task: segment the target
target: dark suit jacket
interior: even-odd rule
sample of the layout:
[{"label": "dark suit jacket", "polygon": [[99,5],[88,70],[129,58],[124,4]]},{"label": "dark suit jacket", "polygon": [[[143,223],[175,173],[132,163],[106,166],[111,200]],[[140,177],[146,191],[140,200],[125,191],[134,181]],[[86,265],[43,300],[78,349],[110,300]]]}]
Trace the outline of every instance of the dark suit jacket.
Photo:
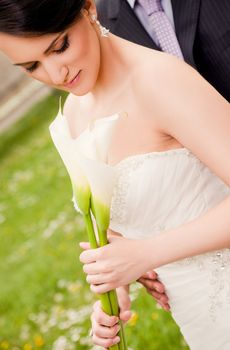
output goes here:
[{"label": "dark suit jacket", "polygon": [[[207,80],[230,102],[230,0],[172,0],[172,5],[175,25],[177,37],[186,62],[196,68],[201,74]],[[150,48],[159,49],[145,30],[132,10],[126,0],[96,0],[99,19],[103,25],[110,29],[111,32],[123,38],[145,46]]]}]

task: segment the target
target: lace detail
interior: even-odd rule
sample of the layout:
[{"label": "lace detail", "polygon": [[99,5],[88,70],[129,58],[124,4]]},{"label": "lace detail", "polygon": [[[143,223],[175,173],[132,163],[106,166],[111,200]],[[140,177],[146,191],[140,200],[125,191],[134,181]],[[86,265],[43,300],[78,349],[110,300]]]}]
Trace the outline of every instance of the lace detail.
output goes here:
[{"label": "lace detail", "polygon": [[126,198],[128,191],[130,183],[130,179],[131,173],[137,169],[143,164],[143,160],[132,159],[130,158],[124,160],[125,162],[122,161],[116,166],[119,174],[117,183],[114,189],[113,198],[112,198],[110,214],[110,220],[120,224],[124,222],[126,217],[126,208],[127,210],[126,202]]},{"label": "lace detail", "polygon": [[195,264],[201,272],[203,271],[207,271],[209,275],[209,283],[210,287],[207,293],[209,293],[209,311],[210,317],[213,322],[217,322],[218,316],[218,310],[220,313],[220,309],[226,306],[226,300],[230,305],[230,249],[224,249],[224,250],[212,252],[184,259],[180,261],[174,263],[174,264],[189,266],[187,265]]},{"label": "lace detail", "polygon": [[136,162],[140,161],[144,162],[147,159],[152,159],[158,157],[165,157],[178,155],[180,154],[188,156],[191,156],[194,160],[199,161],[187,148],[174,148],[176,149],[172,149],[165,151],[155,151],[146,153],[142,153],[129,156],[126,157],[117,163],[117,164],[114,166],[119,168],[121,167],[123,163],[131,162],[131,163],[136,161]]},{"label": "lace detail", "polygon": [[133,172],[140,168],[146,160],[153,159],[157,157],[164,157],[175,156],[179,154],[184,156],[193,158],[194,161],[199,161],[188,149],[184,148],[179,148],[160,152],[152,152],[143,154],[139,154],[131,156],[125,158],[115,165],[119,174],[117,183],[115,187],[112,200],[110,214],[110,220],[115,222],[121,224],[125,221],[126,215],[126,198],[128,193],[130,182],[130,178]]}]

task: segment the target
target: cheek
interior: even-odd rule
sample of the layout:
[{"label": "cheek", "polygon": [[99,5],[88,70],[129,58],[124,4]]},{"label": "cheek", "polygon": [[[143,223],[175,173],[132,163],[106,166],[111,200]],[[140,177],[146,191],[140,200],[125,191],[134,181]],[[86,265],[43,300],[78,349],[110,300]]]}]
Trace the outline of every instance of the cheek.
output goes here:
[{"label": "cheek", "polygon": [[75,58],[74,57],[72,58],[76,61],[72,63],[79,64],[79,69],[85,69],[92,72],[99,63],[100,59],[100,50],[99,41],[94,29],[86,29],[84,35],[81,35],[76,42],[73,43],[74,54]]},{"label": "cheek", "polygon": [[93,78],[94,80],[97,76],[99,72],[100,66],[100,46],[99,41],[96,35],[95,34],[96,38],[95,39],[93,38],[89,41],[88,48],[88,63],[87,61],[89,71],[90,71],[93,76]]},{"label": "cheek", "polygon": [[26,72],[23,70],[27,76],[28,75],[31,78],[40,82],[48,86],[57,89],[55,88],[59,88],[50,80],[50,78],[46,72],[42,69],[31,74]]}]

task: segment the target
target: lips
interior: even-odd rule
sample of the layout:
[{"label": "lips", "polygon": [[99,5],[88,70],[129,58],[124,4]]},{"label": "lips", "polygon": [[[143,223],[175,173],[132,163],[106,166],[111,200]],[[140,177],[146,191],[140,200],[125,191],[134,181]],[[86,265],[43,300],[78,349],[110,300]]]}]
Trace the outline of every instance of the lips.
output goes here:
[{"label": "lips", "polygon": [[79,75],[80,77],[81,69],[74,78],[69,82],[64,85],[65,87],[70,88],[68,87],[73,87],[77,82],[79,79]]}]

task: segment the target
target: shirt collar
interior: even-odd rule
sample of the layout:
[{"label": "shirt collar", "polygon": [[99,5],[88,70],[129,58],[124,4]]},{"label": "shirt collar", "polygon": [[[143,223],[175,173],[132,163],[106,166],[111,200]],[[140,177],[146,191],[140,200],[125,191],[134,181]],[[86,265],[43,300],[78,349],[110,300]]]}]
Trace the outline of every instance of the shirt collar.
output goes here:
[{"label": "shirt collar", "polygon": [[135,5],[136,0],[127,0],[127,1],[131,7],[133,9]]}]

